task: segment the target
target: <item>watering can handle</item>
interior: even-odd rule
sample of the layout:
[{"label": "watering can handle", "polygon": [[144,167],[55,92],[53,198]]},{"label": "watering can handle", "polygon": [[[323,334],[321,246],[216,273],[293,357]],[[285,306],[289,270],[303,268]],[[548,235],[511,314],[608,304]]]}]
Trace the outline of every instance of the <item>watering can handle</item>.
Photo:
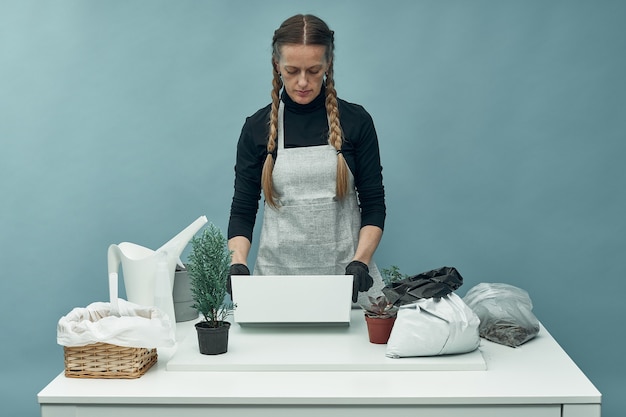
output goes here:
[{"label": "watering can handle", "polygon": [[109,294],[111,310],[109,314],[119,316],[118,299],[118,275],[119,265],[121,262],[121,255],[119,247],[115,244],[109,245],[108,254],[108,265],[109,287]]},{"label": "watering can handle", "polygon": [[109,274],[109,285],[110,307],[110,314],[114,316],[119,316],[118,297],[118,273],[114,272]]}]

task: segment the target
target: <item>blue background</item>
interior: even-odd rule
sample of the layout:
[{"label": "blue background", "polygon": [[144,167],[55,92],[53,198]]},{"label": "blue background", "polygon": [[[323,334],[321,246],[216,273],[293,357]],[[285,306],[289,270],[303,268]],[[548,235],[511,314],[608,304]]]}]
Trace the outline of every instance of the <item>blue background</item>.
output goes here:
[{"label": "blue background", "polygon": [[623,347],[626,343],[624,321],[626,225],[625,167],[626,95],[626,2],[620,1],[272,1],[0,0],[0,314],[2,325],[0,397],[5,416],[38,416],[37,393],[63,369],[62,348],[56,344],[56,321],[74,307],[108,299],[105,258],[108,244],[129,241],[155,249],[203,213],[225,232],[232,193],[235,146],[244,118],[269,102],[271,85],[270,44],[273,31],[287,17],[299,12],[319,14],[336,32],[336,82],[341,98],[364,105],[374,118],[379,135],[388,205],[387,229],[376,257],[380,267],[395,265],[412,274],[445,265],[457,267],[465,279],[460,296],[479,282],[505,282],[527,289],[535,305],[536,315],[603,394],[603,416],[619,416],[626,410]]}]

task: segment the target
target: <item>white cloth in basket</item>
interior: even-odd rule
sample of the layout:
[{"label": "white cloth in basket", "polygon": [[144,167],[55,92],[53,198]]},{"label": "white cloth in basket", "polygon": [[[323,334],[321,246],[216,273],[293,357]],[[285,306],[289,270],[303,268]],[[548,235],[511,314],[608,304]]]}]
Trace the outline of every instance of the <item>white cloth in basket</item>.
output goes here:
[{"label": "white cloth in basket", "polygon": [[111,314],[111,303],[99,302],[93,303],[83,308],[75,308],[69,313],[60,319],[57,326],[57,344],[64,346],[83,346],[99,342],[126,347],[143,348],[172,347],[175,343],[175,335],[169,318],[155,307],[142,306],[118,298],[118,308],[119,316]]}]

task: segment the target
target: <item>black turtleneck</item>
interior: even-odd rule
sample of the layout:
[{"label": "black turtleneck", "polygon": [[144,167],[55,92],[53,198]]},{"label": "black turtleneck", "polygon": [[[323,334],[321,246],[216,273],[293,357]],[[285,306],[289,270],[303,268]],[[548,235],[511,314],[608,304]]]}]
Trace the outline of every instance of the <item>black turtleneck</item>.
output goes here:
[{"label": "black turtleneck", "polygon": [[[383,228],[386,213],[384,192],[377,135],[371,117],[363,107],[338,99],[341,128],[344,134],[342,153],[355,179],[355,184],[361,210],[361,226],[374,225]],[[247,118],[241,132],[237,148],[234,191],[227,237],[244,236],[251,240],[261,194],[261,174],[266,155],[270,104]],[[325,94],[321,94],[310,103],[303,105],[296,103],[283,91],[281,98],[285,105],[284,120],[284,139],[286,148],[324,145],[328,143],[328,122],[325,104]],[[280,158],[280,151],[275,157]]]},{"label": "black turtleneck", "polygon": [[284,123],[284,133],[285,147],[289,148],[305,146],[311,146],[324,145],[328,143],[328,123],[327,114],[325,106],[325,94],[320,94],[310,103],[303,105],[296,103],[283,91],[281,98],[285,106]]}]

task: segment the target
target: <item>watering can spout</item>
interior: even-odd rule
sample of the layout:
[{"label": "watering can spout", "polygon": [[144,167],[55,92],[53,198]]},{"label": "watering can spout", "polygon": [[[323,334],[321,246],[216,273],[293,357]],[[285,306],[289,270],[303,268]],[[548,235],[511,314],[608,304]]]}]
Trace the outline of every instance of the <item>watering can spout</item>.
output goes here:
[{"label": "watering can spout", "polygon": [[[207,222],[206,216],[201,216],[171,239],[155,251],[133,243],[125,242],[110,245],[108,249],[108,266],[111,303],[117,301],[117,281],[120,264],[122,269],[127,298],[132,303],[143,305],[154,305],[156,296],[163,298],[163,294],[155,294],[158,275],[163,278],[166,274],[169,279],[169,288],[167,296],[171,299],[176,263],[181,264],[180,256],[185,247],[192,238]],[[161,290],[165,287],[161,285]]]},{"label": "watering can spout", "polygon": [[181,267],[185,267],[180,260],[180,255],[188,243],[192,238],[208,221],[205,215],[200,217],[159,248],[156,252],[165,252],[168,256],[168,258],[175,258],[176,261]]}]

